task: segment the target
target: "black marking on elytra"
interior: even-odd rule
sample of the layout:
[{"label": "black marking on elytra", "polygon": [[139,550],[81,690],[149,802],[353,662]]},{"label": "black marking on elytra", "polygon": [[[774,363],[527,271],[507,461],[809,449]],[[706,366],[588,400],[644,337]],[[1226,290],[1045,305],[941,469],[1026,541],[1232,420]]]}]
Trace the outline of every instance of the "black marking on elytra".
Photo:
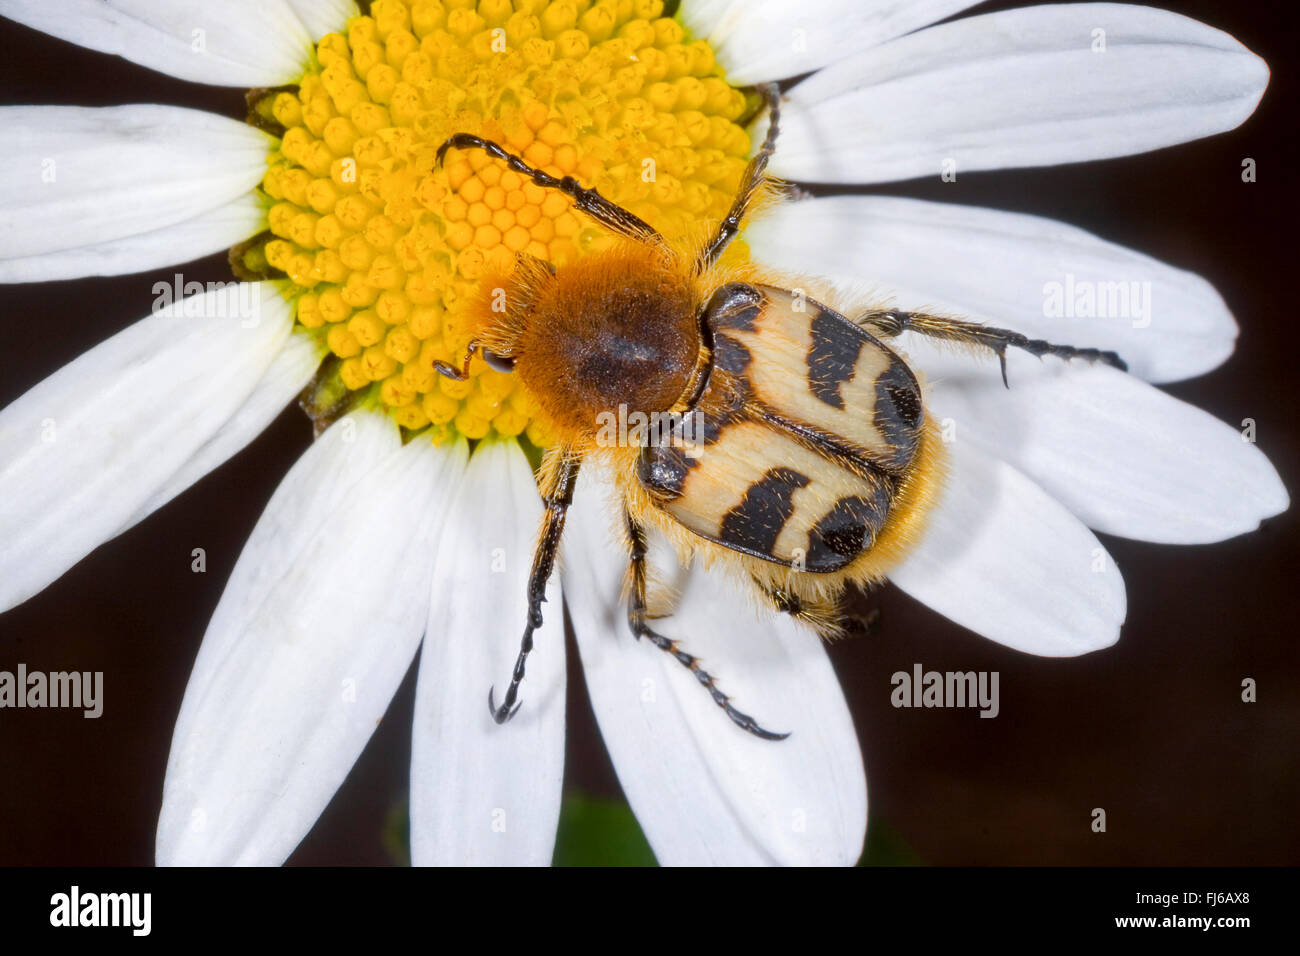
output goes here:
[{"label": "black marking on elytra", "polygon": [[908,384],[900,384],[891,382],[884,386],[887,397],[905,426],[912,429],[919,427],[922,421],[923,413],[923,408],[918,392]]},{"label": "black marking on elytra", "polygon": [[841,569],[864,551],[870,548],[888,516],[891,499],[891,488],[882,481],[875,489],[872,497],[852,496],[842,498],[819,520],[810,533],[807,557],[807,571],[828,572]]},{"label": "black marking on elytra", "polygon": [[712,295],[705,308],[706,323],[714,330],[729,329],[754,333],[757,319],[766,303],[766,296],[754,286],[738,282],[724,285]]},{"label": "black marking on elytra", "polygon": [[747,369],[752,360],[752,355],[746,347],[724,334],[720,334],[715,338],[713,354],[713,359],[715,368],[734,374],[741,374]]},{"label": "black marking on elytra", "polygon": [[687,458],[677,449],[653,448],[647,447],[642,450],[638,458],[637,467],[637,476],[640,484],[660,500],[674,500],[682,495],[689,470],[696,465],[698,460]]},{"label": "black marking on elytra", "polygon": [[675,422],[666,434],[660,435],[660,443],[644,446],[638,456],[637,475],[640,484],[659,500],[672,500],[681,497],[689,471],[700,466],[701,459],[689,453],[693,447],[706,446],[716,443],[720,439],[725,425],[701,409],[694,409]]},{"label": "black marking on elytra", "polygon": [[726,544],[769,555],[773,554],[777,539],[794,510],[793,493],[811,483],[808,477],[792,468],[782,466],[770,469],[757,481],[750,485],[741,502],[726,513],[721,524],[719,540]]},{"label": "black marking on elytra", "polygon": [[765,424],[788,434],[832,464],[869,480],[898,471],[892,458],[883,458],[876,452],[862,447],[816,426],[781,414],[767,406],[752,400],[746,407],[753,417]]},{"label": "black marking on elytra", "polygon": [[896,471],[907,467],[913,459],[920,442],[924,414],[919,385],[909,368],[891,352],[889,367],[876,378],[873,424],[891,450],[887,458],[889,470]]},{"label": "black marking on elytra", "polygon": [[852,381],[856,365],[863,346],[871,342],[871,338],[858,327],[837,313],[823,307],[813,317],[810,324],[811,344],[807,356],[809,386],[814,395],[824,403],[840,410],[844,409],[844,400],[840,390],[843,383]]}]

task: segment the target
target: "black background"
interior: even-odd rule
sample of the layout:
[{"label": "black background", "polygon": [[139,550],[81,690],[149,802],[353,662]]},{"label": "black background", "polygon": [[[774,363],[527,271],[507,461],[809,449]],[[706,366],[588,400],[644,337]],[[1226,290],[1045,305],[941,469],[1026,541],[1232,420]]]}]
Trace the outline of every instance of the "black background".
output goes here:
[{"label": "black background", "polygon": [[[1117,647],[1079,659],[1049,660],[1022,655],[973,636],[891,588],[882,593],[883,629],[876,635],[830,649],[853,711],[867,762],[873,826],[905,843],[919,860],[935,864],[1287,865],[1300,860],[1300,776],[1294,769],[1300,714],[1300,672],[1295,644],[1298,560],[1294,509],[1253,534],[1214,546],[1176,548],[1105,538],[1128,583],[1129,619]],[[0,669],[104,671],[106,712],[93,722],[74,711],[0,711],[0,864],[149,864],[171,731],[198,643],[239,550],[279,479],[311,440],[307,419],[291,408],[246,451],[148,520],[95,552],[37,597],[0,617]],[[1172,149],[1100,163],[962,176],[956,184],[921,181],[872,190],[1054,216],[1209,278],[1243,327],[1237,350],[1226,366],[1167,390],[1231,423],[1254,417],[1260,443],[1293,493],[1300,484],[1296,352],[1294,34],[1293,3],[1171,0],[1160,4],[1228,31],[1269,62],[1274,77],[1258,111],[1237,131]],[[147,312],[152,282],[177,270],[200,282],[230,278],[221,255],[151,274],[0,288],[0,406],[67,362]],[[0,21],[0,103],[104,105],[150,101],[196,107],[243,118],[242,91],[189,84]],[[411,673],[349,779],[290,861],[303,864],[384,864],[392,861],[379,838],[389,814],[405,800],[414,681]],[[920,661],[928,668],[1000,671],[1001,716],[981,721],[974,711],[891,709],[889,675]],[[590,792],[617,795],[619,789],[591,716],[579,670],[571,669],[567,781]],[[1259,702],[1242,704],[1239,685],[1246,676],[1258,681]],[[1107,808],[1108,833],[1090,832],[1093,807]],[[207,574],[190,572],[190,551],[207,549]],[[1259,164],[1256,184],[1240,181],[1245,156]],[[1018,4],[984,4],[975,13]]]}]

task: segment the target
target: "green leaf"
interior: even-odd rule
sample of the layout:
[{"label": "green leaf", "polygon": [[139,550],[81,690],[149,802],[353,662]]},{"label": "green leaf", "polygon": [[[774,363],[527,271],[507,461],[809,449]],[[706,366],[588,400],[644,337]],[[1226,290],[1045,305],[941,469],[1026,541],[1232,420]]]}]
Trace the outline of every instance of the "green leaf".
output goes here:
[{"label": "green leaf", "polygon": [[869,823],[864,851],[857,866],[924,866],[925,862],[906,841],[899,831],[882,821],[875,819]]},{"label": "green leaf", "polygon": [[656,860],[632,812],[624,801],[597,797],[577,791],[569,791],[563,798],[553,866],[655,866]]},{"label": "green leaf", "polygon": [[404,799],[391,806],[387,814],[381,832],[381,841],[385,851],[393,862],[399,866],[411,866],[409,850],[410,838],[408,801]]}]

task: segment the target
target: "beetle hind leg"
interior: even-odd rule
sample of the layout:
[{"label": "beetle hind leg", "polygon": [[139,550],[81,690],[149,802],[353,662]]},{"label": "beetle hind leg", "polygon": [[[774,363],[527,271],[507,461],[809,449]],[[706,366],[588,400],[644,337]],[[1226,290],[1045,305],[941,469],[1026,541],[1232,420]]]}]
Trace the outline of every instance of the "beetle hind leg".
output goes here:
[{"label": "beetle hind leg", "polygon": [[937,339],[986,348],[993,352],[999,359],[1003,381],[1008,387],[1005,355],[1008,347],[1018,348],[1036,356],[1051,355],[1067,360],[1077,358],[1092,362],[1101,362],[1123,371],[1129,370],[1127,364],[1116,352],[1051,343],[1041,339],[1032,339],[1019,332],[931,314],[888,310],[867,313],[858,320],[866,329],[883,337],[893,337],[905,331],[912,331]]},{"label": "beetle hind leg", "polygon": [[847,590],[833,598],[810,598],[754,575],[753,581],[773,609],[790,616],[813,630],[824,640],[831,641],[848,637],[871,636],[879,631],[881,616],[879,608],[873,607],[863,609],[855,608]]},{"label": "beetle hind leg", "polygon": [[821,637],[828,640],[843,636],[845,629],[842,622],[842,608],[839,601],[823,598],[811,598],[799,594],[797,590],[762,580],[757,576],[753,576],[753,580],[767,601],[775,610],[788,615],[814,630]]},{"label": "beetle hind leg", "polygon": [[647,544],[644,530],[629,513],[625,513],[625,522],[630,544],[630,587],[628,596],[627,617],[629,628],[637,639],[645,638],[689,670],[709,693],[713,700],[737,726],[759,738],[772,741],[785,739],[790,734],[770,731],[764,728],[751,716],[737,709],[731,702],[731,698],[718,688],[715,677],[701,667],[699,658],[683,650],[677,642],[658,633],[649,626],[646,595],[646,562]]},{"label": "beetle hind leg", "polygon": [[737,726],[761,739],[779,741],[789,737],[789,732],[780,733],[766,730],[751,716],[737,709],[726,694],[718,688],[714,677],[699,666],[699,658],[681,649],[678,643],[650,629],[643,621],[633,621],[633,613],[629,611],[629,625],[637,638],[645,637],[662,650],[668,653],[691,672],[710,694],[714,701]]}]

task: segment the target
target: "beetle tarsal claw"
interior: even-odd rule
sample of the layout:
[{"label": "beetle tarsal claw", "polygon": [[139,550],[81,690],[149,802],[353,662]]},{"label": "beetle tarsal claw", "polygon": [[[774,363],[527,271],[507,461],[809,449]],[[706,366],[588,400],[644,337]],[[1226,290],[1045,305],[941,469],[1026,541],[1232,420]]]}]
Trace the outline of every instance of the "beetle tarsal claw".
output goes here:
[{"label": "beetle tarsal claw", "polygon": [[495,703],[494,698],[494,687],[490,687],[489,692],[489,710],[494,721],[499,725],[506,723],[514,717],[522,704],[521,700],[515,702],[514,706],[509,708],[505,706],[498,707]]}]

